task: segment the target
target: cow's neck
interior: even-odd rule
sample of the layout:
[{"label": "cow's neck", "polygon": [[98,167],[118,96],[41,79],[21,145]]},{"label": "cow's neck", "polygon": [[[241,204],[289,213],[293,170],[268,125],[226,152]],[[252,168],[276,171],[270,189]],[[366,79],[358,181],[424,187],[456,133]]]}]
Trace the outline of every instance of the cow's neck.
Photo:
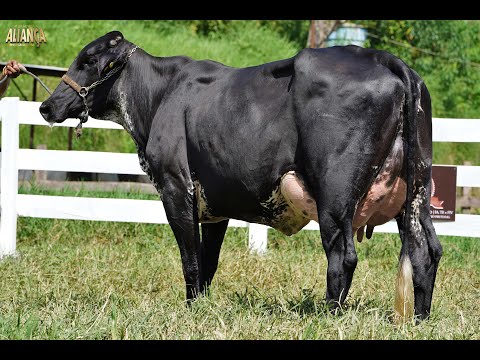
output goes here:
[{"label": "cow's neck", "polygon": [[154,57],[139,48],[128,62],[114,87],[111,98],[114,101],[111,107],[113,110],[105,117],[120,124],[127,130],[134,140],[139,151],[144,151],[147,143],[151,125],[157,110],[171,81],[177,74],[185,63],[191,61],[191,59],[183,56],[173,57]]}]

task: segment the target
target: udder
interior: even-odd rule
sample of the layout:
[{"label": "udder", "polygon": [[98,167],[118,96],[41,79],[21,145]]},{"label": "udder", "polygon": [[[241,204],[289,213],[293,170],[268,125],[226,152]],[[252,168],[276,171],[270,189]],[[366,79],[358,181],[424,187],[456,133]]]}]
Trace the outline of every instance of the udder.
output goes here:
[{"label": "udder", "polygon": [[400,131],[396,138],[395,142],[381,169],[364,197],[359,203],[355,212],[353,222],[353,231],[357,233],[357,240],[362,242],[365,225],[367,228],[367,238],[370,238],[373,231],[374,226],[383,224],[394,218],[401,210],[406,198],[406,183],[400,176],[403,164],[404,155],[403,148],[402,132]]},{"label": "udder", "polygon": [[314,220],[318,222],[317,207],[316,202],[308,190],[307,190],[301,175],[297,175],[295,171],[291,171],[283,175],[281,182],[281,192],[289,206],[297,210],[295,212],[300,212],[311,220]]},{"label": "udder", "polygon": [[365,198],[359,204],[356,210],[353,221],[353,231],[357,233],[357,239],[360,243],[363,238],[363,233],[367,225],[367,237],[370,238],[374,226],[381,225],[393,219],[401,210],[406,198],[406,184],[404,180],[397,176],[393,181],[379,181],[374,183],[370,188]]},{"label": "udder", "polygon": [[[392,179],[389,173],[384,172],[378,176],[373,184],[369,189],[366,195],[360,202],[354,214],[352,230],[357,234],[357,240],[362,242],[365,226],[367,226],[367,236],[370,237],[374,226],[383,224],[394,218],[400,211],[405,201],[406,195],[406,185],[404,180],[397,176]],[[289,220],[290,225],[295,222],[302,227],[306,224],[305,219],[318,221],[317,205],[315,200],[307,189],[301,177],[292,170],[282,177],[281,185],[281,193],[289,207],[287,216],[297,218],[300,221],[293,221],[291,217]],[[294,233],[301,229],[295,229]]]}]

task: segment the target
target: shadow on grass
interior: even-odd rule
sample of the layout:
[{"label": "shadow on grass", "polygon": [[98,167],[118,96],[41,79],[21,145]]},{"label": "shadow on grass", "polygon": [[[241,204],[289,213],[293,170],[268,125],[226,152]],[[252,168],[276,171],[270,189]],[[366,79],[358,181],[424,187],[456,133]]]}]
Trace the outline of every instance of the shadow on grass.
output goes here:
[{"label": "shadow on grass", "polygon": [[254,287],[252,290],[247,288],[241,292],[236,291],[229,298],[230,301],[242,308],[251,311],[257,311],[271,315],[278,315],[293,312],[302,315],[308,315],[327,316],[329,312],[329,307],[323,298],[314,293],[314,289],[302,289],[299,293],[288,295],[283,294],[277,295],[268,295],[262,294],[259,290]]},{"label": "shadow on grass", "polygon": [[292,313],[296,313],[302,316],[306,316],[313,315],[319,317],[325,317],[330,316],[339,317],[343,317],[353,313],[362,314],[366,314],[373,311],[378,311],[382,314],[388,314],[393,311],[385,307],[384,304],[380,304],[374,299],[366,299],[362,298],[356,299],[349,299],[339,307],[333,308],[332,305],[326,303],[324,296],[315,293],[313,288],[301,289],[300,292],[294,294],[266,295],[261,293],[258,289],[254,288],[250,289],[247,288],[241,292],[236,291],[233,295],[229,296],[230,301],[245,310],[260,312],[270,315],[276,315]]}]

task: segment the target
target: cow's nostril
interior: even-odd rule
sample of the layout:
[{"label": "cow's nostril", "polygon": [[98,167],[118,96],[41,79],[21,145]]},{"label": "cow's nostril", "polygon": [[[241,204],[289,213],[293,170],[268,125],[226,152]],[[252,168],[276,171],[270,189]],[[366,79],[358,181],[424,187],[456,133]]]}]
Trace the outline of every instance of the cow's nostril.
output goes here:
[{"label": "cow's nostril", "polygon": [[40,113],[41,113],[45,120],[48,120],[48,116],[50,115],[51,111],[51,106],[49,104],[43,103],[42,103],[39,109]]}]

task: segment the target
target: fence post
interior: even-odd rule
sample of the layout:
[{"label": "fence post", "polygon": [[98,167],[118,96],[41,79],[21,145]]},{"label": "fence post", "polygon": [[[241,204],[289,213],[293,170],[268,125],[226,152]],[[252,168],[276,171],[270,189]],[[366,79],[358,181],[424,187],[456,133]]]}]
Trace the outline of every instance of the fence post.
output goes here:
[{"label": "fence post", "polygon": [[19,124],[18,120],[19,98],[4,98],[2,101],[2,119],[1,124],[2,128],[1,143],[1,155],[2,159],[0,177],[1,177],[0,210],[0,258],[9,255],[15,255],[16,249],[16,239],[17,217],[16,200],[18,189],[18,180],[17,157],[19,142]]},{"label": "fence post", "polygon": [[249,223],[249,243],[248,245],[251,253],[256,253],[261,255],[266,253],[267,247],[268,227],[264,225],[253,223]]}]

